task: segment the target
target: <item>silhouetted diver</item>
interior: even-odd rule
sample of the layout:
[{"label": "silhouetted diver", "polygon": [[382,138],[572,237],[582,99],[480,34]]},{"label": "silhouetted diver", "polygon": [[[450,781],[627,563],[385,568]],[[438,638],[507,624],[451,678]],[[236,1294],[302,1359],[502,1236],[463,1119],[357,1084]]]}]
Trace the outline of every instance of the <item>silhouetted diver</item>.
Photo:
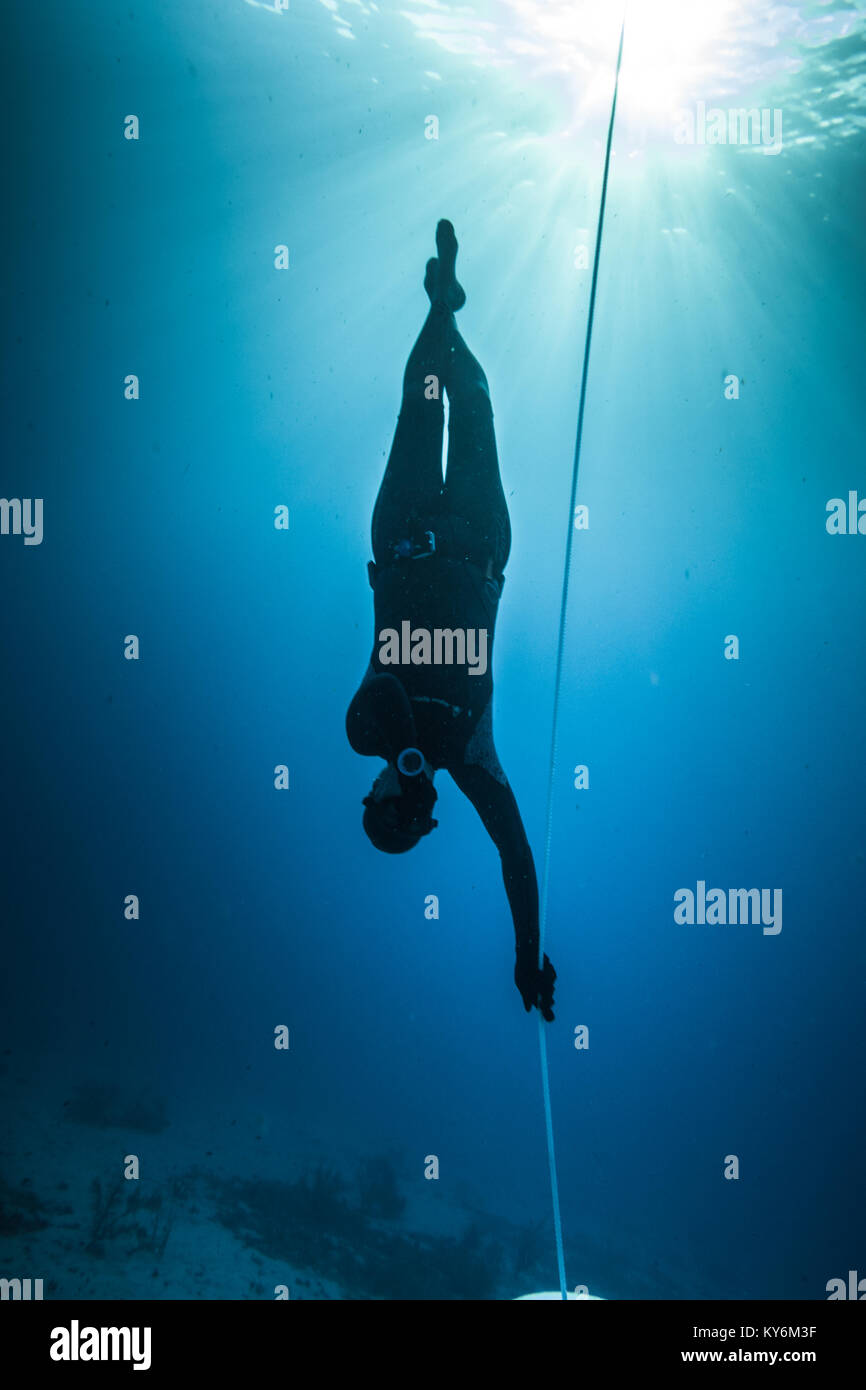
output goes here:
[{"label": "silhouetted diver", "polygon": [[[452,223],[442,219],[435,232],[438,257],[428,261],[424,285],[432,306],[406,366],[398,425],[372,518],[373,561],[367,569],[374,596],[376,641],[365,677],[349,708],[346,723],[350,745],[360,754],[384,758],[387,763],[364,802],[363,827],[375,848],[392,854],[407,851],[438,824],[431,814],[437,795],[432,784],[435,771],[443,767],[474,805],[499,852],[516,938],[515,980],[528,1012],[534,1004],[551,1022],[555,972],[546,955],[538,968],[539,931],[538,890],[533,858],[513,792],[498,761],[492,735],[492,679],[489,656],[511,542],[510,520],[501,483],[488,384],[485,374],[458,332],[454,316],[466,300],[455,274],[457,243]],[[443,385],[449,400],[447,469],[443,485],[442,458],[444,424]],[[467,650],[480,654],[480,633],[485,634],[485,661],[466,661]]]}]

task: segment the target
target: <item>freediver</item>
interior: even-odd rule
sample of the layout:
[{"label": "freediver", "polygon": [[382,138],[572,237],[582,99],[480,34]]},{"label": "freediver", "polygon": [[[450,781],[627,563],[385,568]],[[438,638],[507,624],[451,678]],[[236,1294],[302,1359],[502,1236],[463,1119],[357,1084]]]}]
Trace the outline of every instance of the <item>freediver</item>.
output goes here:
[{"label": "freediver", "polygon": [[[372,516],[372,561],[367,566],[374,599],[376,641],[365,677],[346,714],[348,742],[357,753],[387,760],[364,802],[363,828],[374,847],[392,855],[410,850],[439,824],[431,815],[437,796],[433,783],[435,772],[444,768],[475,807],[501,858],[503,878],[514,924],[516,948],[515,981],[528,1013],[534,1005],[551,1022],[555,972],[546,954],[540,969],[538,890],[533,858],[514,794],[499,763],[493,741],[491,663],[473,673],[467,662],[431,661],[422,633],[486,632],[490,650],[511,542],[510,520],[500,477],[487,376],[459,333],[455,317],[467,298],[455,275],[457,241],[452,223],[441,219],[436,230],[437,256],[427,262],[424,286],[432,305],[405,368],[401,407],[390,454]],[[408,662],[389,656],[382,636],[402,632],[421,638]],[[444,418],[443,386],[449,401],[447,464],[444,483],[442,473]]]}]

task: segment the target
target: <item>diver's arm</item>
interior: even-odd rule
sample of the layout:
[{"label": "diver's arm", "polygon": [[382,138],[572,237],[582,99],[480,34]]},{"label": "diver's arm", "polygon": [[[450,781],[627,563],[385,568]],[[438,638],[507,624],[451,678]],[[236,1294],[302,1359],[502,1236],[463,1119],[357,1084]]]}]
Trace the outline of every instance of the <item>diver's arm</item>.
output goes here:
[{"label": "diver's arm", "polygon": [[500,782],[481,766],[464,764],[448,769],[460,789],[472,803],[500,854],[503,878],[513,919],[516,944],[519,951],[538,951],[538,891],[534,861],[515,797],[510,786]]},{"label": "diver's arm", "polygon": [[501,782],[481,766],[463,763],[448,769],[457,785],[473,804],[500,854],[503,878],[514,925],[516,949],[515,980],[528,1012],[535,1003],[548,1021],[552,1021],[553,983],[557,975],[545,954],[542,970],[538,966],[539,938],[538,887],[533,857],[514,794],[507,782]]},{"label": "diver's arm", "polygon": [[357,753],[367,756],[379,756],[394,762],[401,751],[417,744],[417,735],[410,702],[403,686],[395,676],[388,674],[374,674],[364,681],[352,701],[346,716],[346,729],[350,745]]}]

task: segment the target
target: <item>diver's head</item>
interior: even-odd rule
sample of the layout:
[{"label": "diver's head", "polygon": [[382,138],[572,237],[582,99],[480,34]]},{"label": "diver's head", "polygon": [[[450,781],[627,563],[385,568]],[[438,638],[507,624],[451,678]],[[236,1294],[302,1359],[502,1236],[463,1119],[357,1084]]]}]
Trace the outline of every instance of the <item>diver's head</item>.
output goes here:
[{"label": "diver's head", "polygon": [[391,798],[377,802],[368,796],[364,801],[363,828],[373,847],[385,853],[398,854],[412,850],[427,831],[417,832],[404,824],[399,805],[401,798]]},{"label": "diver's head", "polygon": [[[431,782],[422,777],[415,783],[416,772],[410,771],[401,778],[393,764],[389,763],[377,778],[369,795],[364,798],[363,828],[373,846],[383,852],[395,854],[407,852],[439,824],[430,814],[437,798]],[[400,763],[400,774],[404,765],[411,766],[410,759]],[[413,778],[407,784],[407,777]]]}]

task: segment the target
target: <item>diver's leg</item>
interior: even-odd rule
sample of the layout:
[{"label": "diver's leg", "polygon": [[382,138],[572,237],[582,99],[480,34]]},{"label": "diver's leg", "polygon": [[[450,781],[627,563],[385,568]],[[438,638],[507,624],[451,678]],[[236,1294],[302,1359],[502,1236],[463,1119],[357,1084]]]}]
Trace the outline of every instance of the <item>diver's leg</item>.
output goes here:
[{"label": "diver's leg", "polygon": [[373,554],[378,565],[392,558],[392,547],[406,535],[413,517],[436,509],[442,489],[442,464],[444,413],[441,384],[450,313],[444,303],[434,302],[408,359],[404,375],[401,408],[386,469],[373,512],[372,527]]},{"label": "diver's leg", "polygon": [[[491,561],[494,573],[501,574],[508,559],[511,540],[509,516],[500,477],[489,389],[486,375],[457,329],[453,311],[447,314],[446,348],[443,363],[445,387],[449,402],[449,436],[444,498],[449,511],[469,523],[469,536],[465,544],[465,555],[484,568]],[[436,239],[438,253],[436,291],[439,301],[453,310],[461,307],[466,297],[456,278],[457,241],[452,223],[443,219],[437,226]]]},{"label": "diver's leg", "polygon": [[494,574],[501,575],[507,562],[511,543],[510,519],[501,480],[488,382],[484,371],[461,337],[452,316],[444,379],[449,402],[447,470],[444,490],[450,512],[469,521],[473,537],[471,559],[483,568],[492,559]]}]

